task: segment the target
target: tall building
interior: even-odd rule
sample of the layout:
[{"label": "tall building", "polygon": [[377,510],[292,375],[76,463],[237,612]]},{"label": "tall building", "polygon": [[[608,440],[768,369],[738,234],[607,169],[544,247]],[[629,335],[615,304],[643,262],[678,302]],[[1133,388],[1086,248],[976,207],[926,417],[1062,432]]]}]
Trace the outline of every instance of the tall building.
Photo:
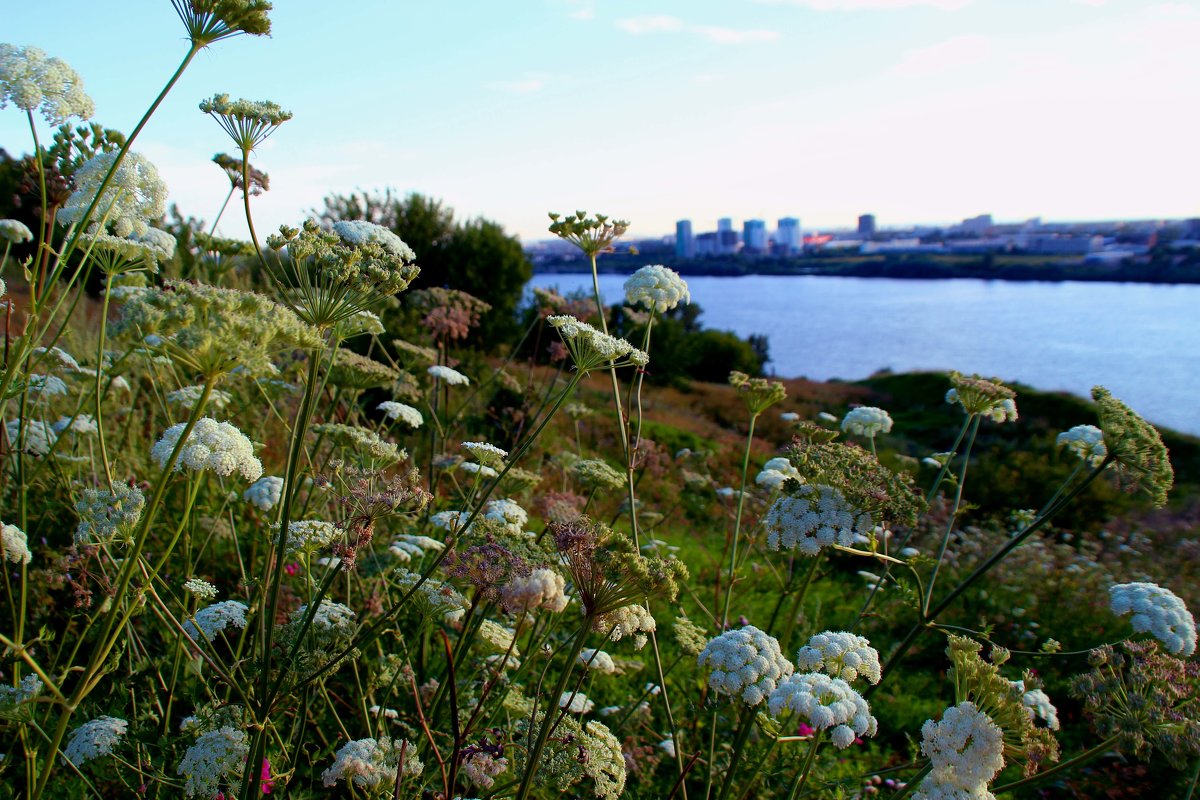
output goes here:
[{"label": "tall building", "polygon": [[966,234],[979,237],[985,236],[994,225],[992,214],[982,214],[971,218],[964,219],[962,223],[958,226],[959,231]]},{"label": "tall building", "polygon": [[798,252],[802,249],[802,243],[800,222],[798,218],[786,217],[778,220],[775,238],[775,248],[783,255],[791,255]]},{"label": "tall building", "polygon": [[876,232],[876,219],[874,214],[863,214],[858,217],[857,233],[864,238],[870,238],[874,236]]},{"label": "tall building", "polygon": [[723,232],[729,232],[733,231],[732,218],[720,218],[718,221],[718,233]]},{"label": "tall building", "polygon": [[767,238],[765,221],[758,219],[744,220],[743,233],[743,242],[745,251],[749,253],[764,253],[767,248]]},{"label": "tall building", "polygon": [[686,259],[694,258],[696,254],[696,245],[691,220],[681,220],[676,223],[676,235],[675,250],[677,258]]}]

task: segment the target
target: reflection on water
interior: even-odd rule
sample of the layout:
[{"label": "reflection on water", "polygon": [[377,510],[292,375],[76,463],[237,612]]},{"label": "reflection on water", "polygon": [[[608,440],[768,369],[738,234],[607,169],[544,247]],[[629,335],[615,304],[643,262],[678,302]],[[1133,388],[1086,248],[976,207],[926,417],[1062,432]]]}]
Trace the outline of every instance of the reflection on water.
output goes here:
[{"label": "reflection on water", "polygon": [[[1086,396],[1094,384],[1104,385],[1151,421],[1200,435],[1200,286],[1090,283],[1032,283],[972,280],[905,280],[799,276],[746,276],[737,278],[695,277],[688,280],[693,300],[705,309],[701,321],[708,327],[769,335],[772,360],[767,368],[785,377],[861,379],[884,367],[894,370],[955,369],[1018,381],[1046,390],[1064,390]],[[591,290],[591,275],[535,275],[530,286]],[[601,275],[601,290],[607,303],[620,300],[624,276]]]}]

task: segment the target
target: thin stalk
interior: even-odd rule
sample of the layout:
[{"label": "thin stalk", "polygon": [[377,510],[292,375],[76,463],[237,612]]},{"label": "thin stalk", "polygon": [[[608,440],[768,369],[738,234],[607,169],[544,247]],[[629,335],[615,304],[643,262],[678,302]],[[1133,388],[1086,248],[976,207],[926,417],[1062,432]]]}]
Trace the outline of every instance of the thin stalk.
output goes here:
[{"label": "thin stalk", "polygon": [[720,620],[720,627],[723,632],[728,625],[728,618],[734,584],[737,561],[737,550],[745,498],[745,491],[748,469],[756,422],[758,414],[751,413],[749,428],[742,464],[741,479],[735,521],[735,525],[731,547],[730,562],[726,591],[722,614]]},{"label": "thin stalk", "polygon": [[[1087,762],[1114,748],[1120,736],[1113,736],[1090,749],[1037,774],[993,789],[993,794],[998,795],[1026,787],[1071,768]],[[1193,779],[1193,790],[1195,787],[1195,779]],[[1191,797],[1190,790],[1187,797]]]},{"label": "thin stalk", "polygon": [[922,605],[922,609],[927,609],[932,601],[932,597],[940,568],[943,561],[950,537],[953,531],[959,509],[961,505],[971,452],[976,438],[982,417],[978,415],[972,415],[973,418],[969,437],[963,458],[961,470],[958,480],[954,501],[940,547],[937,559],[934,565]]},{"label": "thin stalk", "polygon": [[920,771],[909,780],[905,782],[903,786],[890,800],[902,800],[917,789],[926,776],[932,771],[933,767],[932,761],[924,765]]},{"label": "thin stalk", "polygon": [[822,738],[820,732],[816,732],[813,736],[805,761],[802,768],[797,774],[791,786],[786,800],[795,800],[801,790],[809,777],[818,750],[822,742]]},{"label": "thin stalk", "polygon": [[744,711],[735,738],[731,760],[724,777],[717,800],[725,800],[731,790],[738,765],[739,765],[744,752],[746,743],[753,729],[756,715],[753,708],[747,707]]}]

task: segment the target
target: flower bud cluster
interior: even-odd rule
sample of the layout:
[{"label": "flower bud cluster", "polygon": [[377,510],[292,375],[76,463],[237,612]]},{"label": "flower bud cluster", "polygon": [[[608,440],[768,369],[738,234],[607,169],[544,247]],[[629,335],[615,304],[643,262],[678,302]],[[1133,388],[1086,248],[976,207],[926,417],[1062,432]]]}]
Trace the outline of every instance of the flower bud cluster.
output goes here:
[{"label": "flower bud cluster", "polygon": [[1150,632],[1172,654],[1185,657],[1190,656],[1196,651],[1197,635],[1195,620],[1182,600],[1169,590],[1152,583],[1135,582],[1113,586],[1109,590],[1112,612],[1119,615],[1133,613],[1131,621],[1136,632]]},{"label": "flower bud cluster", "polygon": [[673,309],[681,302],[690,303],[690,294],[686,283],[677,272],[661,265],[647,265],[639,269],[624,282],[625,299],[632,305],[643,304],[653,312],[661,313]]},{"label": "flower bud cluster", "polygon": [[877,720],[871,715],[867,701],[844,680],[816,672],[791,674],[770,693],[767,706],[774,717],[786,711],[801,715],[809,725],[818,730],[829,730],[832,741],[840,750],[850,746],[857,736],[873,736],[877,730]]},{"label": "flower bud cluster", "polygon": [[698,657],[698,665],[712,669],[707,684],[718,694],[740,697],[747,705],[756,706],[775,691],[781,680],[793,673],[794,667],[782,654],[778,641],[752,625],[739,629],[728,631],[709,641]]},{"label": "flower bud cluster", "polygon": [[826,631],[815,635],[797,652],[796,665],[797,669],[823,672],[850,683],[861,677],[873,684],[879,684],[882,675],[879,655],[866,638],[849,632]]},{"label": "flower bud cluster", "polygon": [[826,486],[800,485],[795,493],[779,497],[768,510],[764,522],[768,534],[767,545],[774,549],[795,549],[802,555],[815,556],[825,547],[833,545],[850,546],[854,543],[856,534],[868,536],[874,527],[871,515],[852,508],[838,489]]},{"label": "flower bud cluster", "polygon": [[878,435],[889,433],[893,426],[893,420],[887,412],[877,407],[861,406],[849,411],[843,419],[841,425],[842,431],[853,434],[873,438]]},{"label": "flower bud cluster", "polygon": [[985,796],[986,786],[1004,767],[1003,747],[1003,730],[971,702],[967,701],[945,710],[939,723],[929,719],[922,727],[922,751],[932,762],[933,770],[915,797],[931,799],[955,795],[950,790],[956,790],[966,797]]}]

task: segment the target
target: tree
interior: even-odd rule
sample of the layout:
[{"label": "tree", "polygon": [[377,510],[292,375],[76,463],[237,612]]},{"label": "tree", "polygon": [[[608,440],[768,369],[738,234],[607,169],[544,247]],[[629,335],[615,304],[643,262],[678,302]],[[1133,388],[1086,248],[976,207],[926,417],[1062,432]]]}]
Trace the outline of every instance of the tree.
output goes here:
[{"label": "tree", "polygon": [[325,208],[317,214],[322,220],[330,222],[342,219],[361,219],[386,227],[395,232],[415,251],[421,272],[411,288],[446,287],[467,292],[489,303],[493,309],[483,317],[478,333],[478,341],[495,342],[508,340],[516,331],[515,312],[526,284],[532,275],[532,267],[516,238],[505,233],[500,224],[481,218],[456,224],[452,211],[439,200],[415,193],[399,198],[390,189],[381,194],[364,192],[352,195],[330,195],[324,199]]}]

